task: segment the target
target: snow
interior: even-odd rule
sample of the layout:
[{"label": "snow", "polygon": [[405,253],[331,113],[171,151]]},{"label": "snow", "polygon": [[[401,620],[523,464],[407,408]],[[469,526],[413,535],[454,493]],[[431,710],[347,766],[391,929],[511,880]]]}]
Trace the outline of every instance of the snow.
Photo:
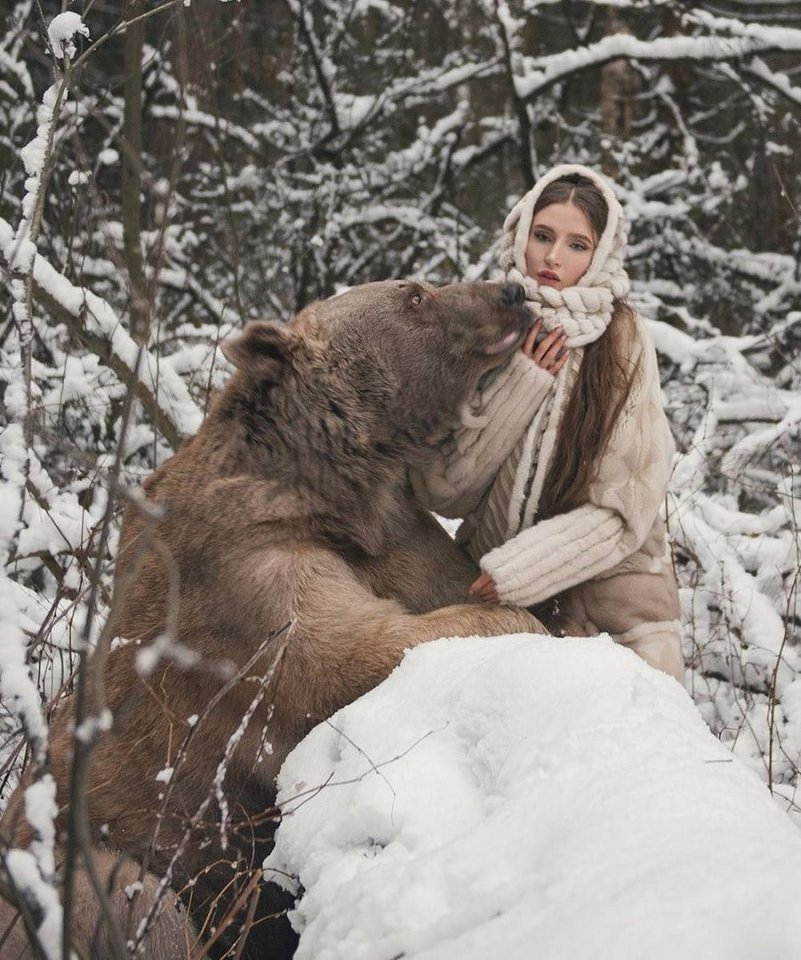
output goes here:
[{"label": "snow", "polygon": [[520,74],[513,79],[518,97],[524,100],[531,98],[540,90],[568,75],[594,65],[601,65],[611,60],[623,57],[640,61],[677,59],[730,60],[736,57],[746,57],[761,50],[779,49],[787,51],[801,51],[801,30],[784,27],[771,28],[763,25],[698,15],[697,19],[710,29],[724,31],[730,35],[715,34],[704,36],[668,36],[645,41],[628,34],[620,33],[607,36],[590,45],[537,58],[526,57]]},{"label": "snow", "polygon": [[38,862],[40,870],[47,876],[51,878],[55,870],[54,848],[56,836],[55,819],[58,813],[55,782],[50,774],[46,774],[26,788],[24,799],[26,819],[33,829],[35,837],[31,845],[31,850]]},{"label": "snow", "polygon": [[377,103],[377,96],[371,95],[364,95],[360,96],[347,93],[338,93],[335,104],[338,117],[342,130],[353,129],[363,123]]},{"label": "snow", "polygon": [[10,266],[33,274],[34,281],[75,318],[80,317],[87,332],[107,342],[110,350],[130,372],[146,383],[154,398],[182,437],[191,436],[200,426],[203,416],[184,382],[167,362],[139,346],[121,323],[119,317],[109,303],[89,290],[74,284],[38,253],[35,245],[29,241],[12,237],[11,226],[0,217],[0,246]]},{"label": "snow", "polygon": [[788,77],[783,74],[778,74],[771,71],[762,59],[754,57],[746,68],[748,72],[774,87],[795,103],[801,105],[801,89],[792,85]]},{"label": "snow", "polygon": [[[38,690],[26,660],[27,638],[23,632],[16,593],[9,579],[0,578],[0,621],[3,625],[0,635],[0,693],[3,705],[19,719],[32,743],[37,761],[41,762],[45,756],[48,730],[43,714]],[[0,433],[0,458],[4,480],[3,495],[0,499],[0,556],[5,561],[12,551],[15,539],[19,536],[18,521],[23,503],[22,493],[27,479],[27,453],[22,428],[19,423],[8,423]]]},{"label": "snow", "polygon": [[31,81],[30,75],[25,65],[13,56],[2,46],[0,46],[0,68],[15,77],[20,84],[28,100],[33,100],[35,97],[33,85]]},{"label": "snow", "polygon": [[313,730],[286,760],[278,780],[284,817],[267,864],[267,876],[279,882],[296,875],[304,892],[290,919],[302,934],[296,960],[390,960],[471,960],[493,955],[509,960],[630,960],[686,957],[726,960],[798,958],[801,925],[796,896],[801,882],[801,837],[755,775],[710,734],[682,686],[603,637],[579,640],[520,636],[444,639],[415,648],[384,683]]},{"label": "snow", "polygon": [[150,108],[153,118],[161,118],[179,120],[216,131],[222,131],[228,136],[235,137],[254,151],[258,151],[261,145],[259,141],[245,128],[232,122],[226,118],[218,116],[196,109],[179,109],[173,106],[164,106],[155,104]]},{"label": "snow", "polygon": [[73,39],[76,34],[80,34],[89,39],[90,34],[89,30],[78,13],[71,11],[66,11],[56,16],[50,23],[48,27],[48,36],[54,55],[59,59],[64,59],[65,56],[71,59],[75,56],[76,48]]},{"label": "snow", "polygon": [[3,852],[3,865],[17,890],[26,901],[37,919],[37,934],[44,956],[49,960],[57,960],[62,957],[62,910],[55,884],[55,844],[56,836],[55,819],[58,812],[55,781],[50,774],[46,774],[26,788],[24,797],[25,815],[33,831],[33,839],[29,850],[12,849]]},{"label": "snow", "polygon": [[751,460],[755,454],[767,448],[786,435],[791,435],[791,431],[801,423],[801,396],[795,397],[786,414],[778,424],[753,433],[741,440],[727,452],[722,464],[722,469],[726,472],[734,474]]},{"label": "snow", "polygon": [[[740,559],[730,545],[726,534],[705,522],[686,497],[680,501],[673,492],[669,496],[671,512],[685,544],[690,544],[704,564],[710,581],[728,584],[727,594],[719,601],[732,609],[732,613],[741,626],[743,637],[748,646],[741,654],[743,662],[753,663],[771,670],[786,641],[786,626],[774,603],[760,591],[754,577],[745,570]],[[780,661],[777,667],[780,676],[784,676],[784,668],[791,676],[792,670]]]},{"label": "snow", "polygon": [[[502,212],[517,200],[519,128],[511,90],[523,95],[533,128],[554,123],[567,90],[546,88],[616,56],[633,57],[642,81],[632,139],[611,151],[634,240],[629,249],[637,307],[649,315],[679,450],[668,506],[681,592],[688,691],[723,746],[694,782],[684,767],[669,777],[655,759],[677,761],[675,740],[643,709],[636,716],[607,664],[624,653],[602,641],[582,642],[581,661],[569,666],[558,642],[535,670],[536,640],[517,638],[480,641],[481,657],[502,646],[520,680],[479,665],[476,641],[435,644],[411,655],[392,679],[368,698],[310,736],[284,798],[329,776],[355,782],[311,791],[282,829],[280,851],[308,889],[299,909],[305,956],[347,956],[348,937],[363,937],[364,954],[450,956],[530,954],[532,940],[561,957],[581,956],[595,930],[598,957],[618,944],[637,955],[665,950],[630,947],[647,922],[682,956],[785,956],[787,945],[769,939],[798,908],[771,887],[762,865],[773,854],[774,816],[763,853],[754,854],[757,816],[719,810],[741,811],[745,762],[801,824],[801,594],[798,333],[801,280],[791,246],[755,251],[739,217],[754,203],[755,165],[763,148],[772,177],[789,169],[801,90],[791,51],[801,50],[801,31],[771,25],[794,20],[776,0],[740,20],[684,9],[673,35],[666,36],[652,10],[673,0],[595,0],[575,7],[575,37],[550,29],[560,0],[476,5],[466,24],[453,3],[443,7],[444,56],[420,56],[391,0],[310,6],[292,0],[293,20],[309,28],[314,50],[297,49],[270,81],[275,90],[227,90],[219,109],[177,79],[171,54],[146,46],[147,120],[165,128],[183,121],[189,150],[214,145],[226,164],[200,160],[174,181],[168,155],[142,154],[152,215],[142,233],[155,324],[143,358],[130,334],[123,229],[112,185],[121,154],[109,145],[124,113],[121,93],[106,77],[71,98],[63,61],[50,79],[41,70],[43,40],[57,59],[72,58],[90,31],[76,12],[56,16],[43,37],[32,0],[15,3],[0,48],[0,128],[12,163],[3,185],[0,251],[7,259],[13,318],[1,355],[5,421],[0,429],[0,665],[5,801],[27,755],[34,782],[24,800],[39,835],[29,851],[12,852],[9,867],[37,912],[50,953],[60,956],[59,878],[53,875],[51,782],[44,775],[49,711],[66,691],[89,602],[89,586],[125,394],[136,378],[143,388],[123,445],[123,485],[139,482],[201,423],[208,389],[221,386],[228,368],[215,346],[231,329],[256,316],[289,317],[297,305],[296,251],[312,253],[310,297],[398,270],[438,282],[489,276]],[[593,164],[601,162],[593,105],[586,102],[531,159],[541,169],[564,155]],[[650,706],[676,712],[676,731],[694,722],[706,757],[709,735],[649,673],[639,673]],[[137,653],[144,674],[166,658],[190,666],[193,652],[165,634]],[[705,77],[708,104],[676,88],[659,57]],[[634,33],[591,41],[611,7],[630,8]],[[103,560],[95,635],[108,613],[115,531]],[[368,15],[384,36],[363,58],[357,17]],[[786,223],[798,203],[796,171],[790,169],[779,199]],[[25,289],[30,276],[64,308],[53,315]],[[654,850],[653,820],[675,794],[684,805],[659,820],[663,846]],[[659,925],[670,906],[687,919],[688,937]],[[105,714],[85,720],[78,733],[91,742],[110,719]],[[642,848],[641,875],[618,849],[605,841]],[[586,664],[623,699],[591,691]],[[711,949],[699,937],[702,910],[721,942]],[[341,167],[322,153],[333,125]],[[362,730],[365,712],[392,720],[376,730]],[[753,916],[761,903],[763,938],[751,944]],[[776,855],[776,882],[790,888],[785,860]],[[35,342],[30,382],[19,358]],[[729,794],[705,777],[739,778]],[[529,697],[537,697],[555,718],[535,714]],[[213,786],[225,801],[225,761]],[[634,802],[652,787],[646,818]],[[320,824],[321,837],[307,836],[307,816]],[[33,441],[27,445],[22,430],[33,411]],[[684,873],[664,859],[671,843]],[[513,52],[509,77],[500,29]],[[681,901],[680,878],[699,904]],[[644,772],[622,765],[626,751]],[[642,747],[627,722],[641,723]],[[781,840],[797,861],[795,839]],[[138,491],[144,514],[157,513]],[[308,65],[319,57],[321,80]]]},{"label": "snow", "polygon": [[62,951],[61,929],[63,912],[56,888],[43,880],[36,859],[30,852],[19,849],[10,849],[4,856],[4,865],[18,890],[41,914],[41,921],[37,928],[37,937],[47,960],[59,960],[63,956]]},{"label": "snow", "polygon": [[92,744],[97,738],[101,734],[112,729],[113,718],[111,712],[107,709],[102,709],[99,713],[86,717],[78,727],[75,732],[75,738],[86,744]]}]

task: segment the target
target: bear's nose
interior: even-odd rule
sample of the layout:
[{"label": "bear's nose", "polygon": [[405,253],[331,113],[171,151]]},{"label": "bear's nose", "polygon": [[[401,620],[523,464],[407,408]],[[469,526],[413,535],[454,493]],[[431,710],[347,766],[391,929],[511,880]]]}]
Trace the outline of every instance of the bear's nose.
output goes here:
[{"label": "bear's nose", "polygon": [[501,301],[503,306],[509,307],[522,305],[524,301],[524,289],[522,285],[518,283],[507,283],[502,287],[501,294]]}]

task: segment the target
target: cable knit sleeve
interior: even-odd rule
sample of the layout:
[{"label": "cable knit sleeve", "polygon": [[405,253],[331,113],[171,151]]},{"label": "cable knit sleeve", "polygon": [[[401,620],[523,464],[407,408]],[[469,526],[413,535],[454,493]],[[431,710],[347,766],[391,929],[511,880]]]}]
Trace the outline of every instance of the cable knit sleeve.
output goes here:
[{"label": "cable knit sleeve", "polygon": [[646,335],[640,357],[640,373],[615,427],[595,478],[589,487],[587,504],[537,523],[482,557],[481,566],[495,581],[500,599],[505,602],[526,606],[540,602],[568,588],[611,570],[643,544],[663,502],[672,464],[674,443],[662,405],[656,354]]},{"label": "cable knit sleeve", "polygon": [[474,510],[504,461],[520,439],[554,383],[554,377],[518,351],[494,380],[473,398],[465,424],[455,430],[424,466],[410,470],[410,478],[415,495],[423,505],[447,517],[464,517]]},{"label": "cable knit sleeve", "polygon": [[534,525],[481,558],[480,568],[493,576],[501,602],[524,606],[535,604],[611,568],[618,560],[609,563],[610,554],[617,556],[615,548],[620,542],[624,531],[623,519],[613,511],[588,504]]}]

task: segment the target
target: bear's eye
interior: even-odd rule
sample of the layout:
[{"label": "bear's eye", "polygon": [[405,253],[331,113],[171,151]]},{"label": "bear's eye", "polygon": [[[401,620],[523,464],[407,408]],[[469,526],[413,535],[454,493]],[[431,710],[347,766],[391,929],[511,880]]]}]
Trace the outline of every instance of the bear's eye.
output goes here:
[{"label": "bear's eye", "polygon": [[418,293],[414,293],[411,298],[411,303],[414,305],[420,305],[422,302],[422,295]]}]

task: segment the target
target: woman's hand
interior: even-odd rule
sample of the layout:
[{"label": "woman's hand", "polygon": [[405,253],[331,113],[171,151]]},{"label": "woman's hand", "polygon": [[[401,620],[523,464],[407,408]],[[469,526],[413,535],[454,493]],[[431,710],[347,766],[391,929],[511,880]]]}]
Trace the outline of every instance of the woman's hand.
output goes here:
[{"label": "woman's hand", "polygon": [[470,587],[468,593],[479,598],[482,602],[495,603],[499,602],[496,585],[491,575],[483,572]]},{"label": "woman's hand", "polygon": [[539,318],[532,326],[521,347],[522,352],[540,367],[555,377],[568,359],[568,350],[565,346],[566,334],[560,326],[548,333],[539,344],[534,343],[540,331],[542,322]]}]

